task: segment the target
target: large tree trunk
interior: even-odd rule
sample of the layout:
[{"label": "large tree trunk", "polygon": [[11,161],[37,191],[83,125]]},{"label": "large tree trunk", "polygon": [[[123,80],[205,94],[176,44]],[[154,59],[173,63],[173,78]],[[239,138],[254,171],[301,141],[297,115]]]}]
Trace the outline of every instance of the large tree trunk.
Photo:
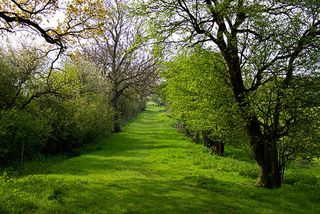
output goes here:
[{"label": "large tree trunk", "polygon": [[282,181],[282,170],[280,166],[279,165],[277,155],[277,150],[273,148],[276,146],[271,143],[265,143],[264,146],[264,156],[262,157],[255,157],[259,160],[261,172],[257,186],[265,187],[270,188],[276,188],[281,187]]},{"label": "large tree trunk", "polygon": [[250,121],[247,126],[247,130],[251,140],[251,145],[254,157],[260,169],[260,176],[258,181],[257,186],[269,188],[274,188],[281,187],[282,181],[282,168],[280,165],[278,158],[278,149],[275,141],[270,140],[266,140],[263,136],[260,127],[260,125],[257,118],[253,117]]}]

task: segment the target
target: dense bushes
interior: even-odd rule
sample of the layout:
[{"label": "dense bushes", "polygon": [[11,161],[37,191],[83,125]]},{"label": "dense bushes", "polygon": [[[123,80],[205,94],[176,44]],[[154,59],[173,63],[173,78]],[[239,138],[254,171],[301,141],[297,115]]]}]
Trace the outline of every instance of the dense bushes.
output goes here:
[{"label": "dense bushes", "polygon": [[48,122],[45,111],[40,108],[33,100],[41,95],[46,93],[43,91],[43,80],[41,76],[40,70],[43,64],[35,51],[31,49],[29,50],[22,50],[18,52],[11,50],[6,53],[0,53],[0,126],[0,157],[1,165],[6,165],[13,161],[20,161],[22,164],[24,157],[29,158],[31,154],[35,154],[40,151],[48,138],[52,130]]},{"label": "dense bushes", "polygon": [[44,115],[42,115],[35,111],[36,109],[29,108],[27,111],[18,110],[13,108],[8,110],[0,110],[0,158],[2,165],[7,165],[13,160],[19,160],[22,165],[24,157],[30,157],[35,154],[39,152],[44,145],[51,133],[52,129]]},{"label": "dense bushes", "polygon": [[[82,59],[77,59],[64,63],[64,68],[60,71],[53,71],[49,74],[46,63],[34,49],[24,49],[17,51],[12,50],[1,53],[0,64],[0,166],[7,166],[16,163],[22,164],[25,159],[32,159],[44,155],[63,153],[74,155],[83,146],[95,142],[101,137],[109,135],[112,131],[114,123],[113,118],[114,113],[110,106],[110,83],[103,78],[99,69],[89,62]],[[144,103],[137,94],[127,92],[127,96],[121,98],[122,120],[127,120],[144,108]]]},{"label": "dense bushes", "polygon": [[75,64],[65,66],[64,72],[54,73],[52,78],[54,87],[57,88],[57,94],[63,96],[58,96],[52,95],[44,97],[39,101],[39,104],[48,109],[51,117],[50,122],[51,127],[53,127],[53,135],[49,138],[48,142],[44,148],[45,153],[53,153],[70,152],[75,149],[77,149],[86,144],[96,141],[99,137],[107,135],[111,132],[111,128],[113,124],[112,118],[113,114],[106,98],[107,85],[96,80],[99,78],[98,71],[95,71],[93,66],[84,65],[76,61]]},{"label": "dense bushes", "polygon": [[122,123],[127,121],[131,119],[146,108],[146,101],[144,96],[138,93],[134,93],[133,91],[128,90],[128,92],[123,95],[125,96],[121,96],[119,103],[120,103],[120,108]]}]

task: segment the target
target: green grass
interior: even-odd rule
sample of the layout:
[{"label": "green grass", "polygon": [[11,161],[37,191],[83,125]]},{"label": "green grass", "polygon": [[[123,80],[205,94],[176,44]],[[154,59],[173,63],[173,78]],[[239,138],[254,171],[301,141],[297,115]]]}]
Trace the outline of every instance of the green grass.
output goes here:
[{"label": "green grass", "polygon": [[140,114],[136,120],[130,123],[124,128],[124,132],[113,135],[99,144],[97,151],[90,152],[74,158],[58,158],[41,163],[31,162],[27,165],[19,178],[11,178],[5,175],[0,180],[0,213],[153,213],[285,213],[320,213],[320,180],[319,176],[320,166],[318,161],[310,166],[297,163],[288,170],[286,182],[282,188],[273,190],[254,187],[258,172],[255,164],[249,159],[237,148],[227,147],[227,157],[217,157],[201,146],[193,143],[175,130],[172,122],[165,115],[160,107],[149,107],[144,113]]}]

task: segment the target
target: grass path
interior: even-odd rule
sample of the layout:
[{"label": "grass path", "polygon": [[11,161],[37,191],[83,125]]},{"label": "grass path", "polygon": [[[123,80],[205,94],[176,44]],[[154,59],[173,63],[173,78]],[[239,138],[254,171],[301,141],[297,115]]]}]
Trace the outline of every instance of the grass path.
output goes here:
[{"label": "grass path", "polygon": [[39,164],[33,163],[27,166],[23,177],[16,179],[0,179],[0,213],[164,213],[299,213],[320,213],[319,171],[320,167],[309,169],[300,170],[301,176],[308,173],[307,183],[300,184],[299,178],[291,176],[291,185],[287,184],[279,190],[269,190],[253,187],[257,173],[255,164],[242,157],[236,149],[230,151],[224,159],[211,154],[201,146],[192,143],[172,127],[172,122],[161,112],[161,108],[149,107],[147,111],[139,115],[137,119],[125,127],[124,132],[111,136],[99,145],[99,150],[81,155],[77,157]]}]

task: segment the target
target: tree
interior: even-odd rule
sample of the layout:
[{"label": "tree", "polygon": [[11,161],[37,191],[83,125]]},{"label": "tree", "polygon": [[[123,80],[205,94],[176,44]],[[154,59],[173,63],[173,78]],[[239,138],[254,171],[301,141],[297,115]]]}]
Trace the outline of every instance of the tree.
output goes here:
[{"label": "tree", "polygon": [[165,80],[161,80],[157,82],[155,87],[153,89],[151,93],[150,100],[155,103],[159,106],[165,106],[166,104],[166,87],[167,85]]},{"label": "tree", "polygon": [[99,69],[93,64],[82,59],[73,59],[64,64],[64,69],[60,72],[56,72],[52,74],[52,86],[56,89],[58,96],[50,94],[39,99],[37,103],[43,111],[48,111],[49,124],[52,128],[52,132],[49,138],[43,148],[43,153],[48,154],[67,153],[71,155],[77,154],[77,150],[81,149],[85,145],[96,142],[99,138],[107,136],[111,131],[113,123],[113,112],[107,101],[106,96],[109,91],[110,86],[104,82]]},{"label": "tree", "polygon": [[[11,33],[17,32],[20,30],[31,32],[39,35],[44,38],[46,42],[57,46],[61,52],[66,48],[67,36],[80,36],[79,34],[89,30],[96,29],[100,16],[104,9],[101,0],[93,0],[89,1],[79,0],[62,1],[56,0],[47,0],[43,1],[37,0],[24,1],[18,0],[3,0],[0,4],[0,30]],[[57,15],[64,18],[58,23],[50,23],[52,19],[58,19]]]},{"label": "tree", "polygon": [[184,51],[174,58],[172,61],[165,63],[163,75],[166,81],[166,90],[168,106],[170,114],[187,130],[187,133],[193,133],[194,139],[199,139],[199,135],[201,135],[205,145],[211,149],[217,154],[223,156],[224,152],[224,144],[227,142],[237,141],[234,139],[244,139],[240,137],[244,132],[241,127],[239,112],[236,111],[231,89],[227,87],[228,81],[226,77],[227,71],[221,55],[197,47],[196,49],[188,52]]},{"label": "tree", "polygon": [[64,64],[63,70],[52,73],[49,86],[46,81],[46,77],[48,67],[42,57],[39,57],[38,51],[33,48],[27,48],[23,49],[11,49],[0,53],[0,163],[0,167],[4,166],[13,165],[19,162],[21,166],[25,160],[37,157],[39,154],[43,155],[60,153],[77,154],[76,150],[87,144],[96,142],[99,138],[110,134],[113,123],[113,112],[108,103],[106,97],[110,87],[102,78],[100,70],[93,64],[85,61],[78,61],[74,60]]},{"label": "tree", "polygon": [[[46,1],[34,0],[25,1],[19,0],[5,0],[0,3],[0,33],[3,35],[14,35],[15,41],[19,41],[21,35],[26,40],[20,41],[23,49],[27,47],[23,43],[31,43],[31,46],[36,47],[41,44],[41,48],[37,49],[37,55],[42,61],[45,57],[50,60],[50,69],[43,69],[41,76],[46,74],[46,86],[40,86],[45,90],[33,95],[36,97],[31,97],[30,101],[34,98],[50,93],[54,93],[51,88],[50,83],[51,72],[55,69],[55,65],[58,60],[67,47],[81,39],[86,37],[88,32],[96,31],[100,23],[101,14],[106,12],[101,0],[92,0],[90,1],[76,0],[65,1],[61,0],[44,0]],[[44,42],[40,39],[44,38]]]},{"label": "tree", "polygon": [[0,159],[0,165],[6,165],[10,163],[10,161],[19,159],[20,165],[22,165],[27,156],[28,159],[31,153],[34,153],[37,147],[41,147],[49,135],[51,130],[47,120],[43,118],[38,106],[32,105],[32,101],[44,94],[51,93],[51,91],[43,90],[44,82],[41,74],[44,63],[43,59],[39,57],[38,53],[33,49],[13,50],[11,48],[9,52],[0,52],[0,119],[0,148],[1,152]]},{"label": "tree", "polygon": [[45,86],[45,82],[42,78],[45,73],[43,69],[45,66],[45,59],[41,57],[38,51],[35,48],[25,47],[22,49],[16,49],[10,48],[7,52],[3,51],[0,54],[2,61],[0,65],[1,70],[0,75],[0,109],[4,110],[9,109],[16,108],[22,110],[34,100],[42,95],[50,93],[54,93],[54,91],[49,89]]},{"label": "tree", "polygon": [[[141,26],[141,20],[136,20],[130,16],[128,7],[125,1],[118,1],[116,0],[105,3],[109,13],[105,14],[106,20],[100,30],[101,34],[93,38],[92,47],[84,49],[84,54],[88,56],[90,60],[94,62],[101,68],[103,76],[109,81],[111,82],[111,105],[115,113],[114,118],[114,132],[121,132],[121,114],[120,101],[121,97],[126,96],[129,90],[138,92],[139,95],[152,85],[157,76],[155,70],[156,60],[150,52],[149,47],[145,45],[144,36]],[[143,96],[139,96],[139,100],[143,98]]]},{"label": "tree", "polygon": [[[227,65],[230,82],[234,97],[242,113],[254,158],[260,168],[261,172],[258,185],[269,188],[280,187],[282,182],[285,164],[281,159],[288,154],[292,154],[292,148],[296,151],[300,151],[299,146],[293,142],[296,135],[293,129],[299,125],[302,130],[309,129],[303,125],[303,115],[312,116],[306,111],[313,111],[318,112],[318,107],[313,108],[309,107],[303,111],[300,106],[305,104],[304,102],[293,105],[294,94],[298,89],[294,87],[295,77],[299,74],[305,76],[312,76],[317,74],[319,70],[319,62],[320,10],[317,1],[311,0],[299,1],[295,0],[289,1],[246,1],[242,0],[230,1],[211,0],[199,1],[179,0],[175,1],[167,0],[155,1],[151,0],[139,4],[140,13],[147,15],[152,21],[153,25],[152,29],[165,38],[170,38],[170,35],[179,34],[179,39],[189,43],[204,43],[212,45],[220,51]],[[319,147],[319,143],[314,139],[308,139]],[[310,138],[301,130],[304,139]],[[291,140],[284,141],[289,135]],[[296,158],[300,152],[294,152]],[[263,111],[259,110],[263,105]]]}]

